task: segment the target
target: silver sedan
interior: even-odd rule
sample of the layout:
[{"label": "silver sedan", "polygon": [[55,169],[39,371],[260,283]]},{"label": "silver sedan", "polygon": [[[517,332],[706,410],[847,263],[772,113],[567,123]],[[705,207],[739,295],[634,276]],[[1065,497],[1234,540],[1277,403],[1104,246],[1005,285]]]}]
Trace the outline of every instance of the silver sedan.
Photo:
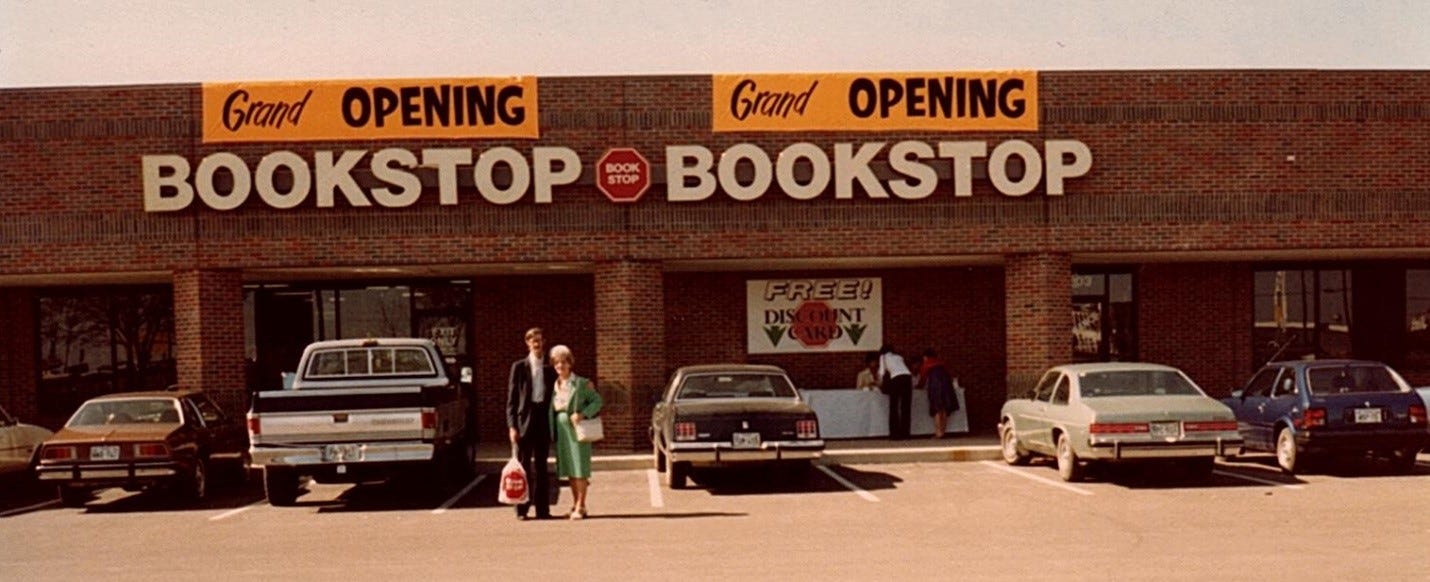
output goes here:
[{"label": "silver sedan", "polygon": [[1072,482],[1083,477],[1086,462],[1116,462],[1155,459],[1176,459],[1198,476],[1210,475],[1216,456],[1234,456],[1241,453],[1242,441],[1234,415],[1228,407],[1207,395],[1179,369],[1164,365],[1141,363],[1095,363],[1062,365],[1049,369],[1030,392],[1007,401],[1002,408],[999,425],[1004,460],[1011,464],[1025,464],[1033,454],[1055,457],[1061,478]]}]

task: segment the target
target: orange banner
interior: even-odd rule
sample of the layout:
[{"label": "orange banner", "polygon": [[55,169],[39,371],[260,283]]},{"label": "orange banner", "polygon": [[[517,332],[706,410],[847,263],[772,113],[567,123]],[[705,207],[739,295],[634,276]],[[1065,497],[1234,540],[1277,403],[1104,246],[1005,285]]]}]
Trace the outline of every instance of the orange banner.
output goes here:
[{"label": "orange banner", "polygon": [[338,140],[539,138],[537,78],[524,76],[493,78],[217,83],[203,84],[203,142],[208,143],[235,142],[280,142]]},{"label": "orange banner", "polygon": [[1038,77],[1036,71],[997,71],[993,72],[787,74],[713,75],[712,125],[715,132],[870,131],[909,130],[932,131],[1036,131],[1038,127]]}]

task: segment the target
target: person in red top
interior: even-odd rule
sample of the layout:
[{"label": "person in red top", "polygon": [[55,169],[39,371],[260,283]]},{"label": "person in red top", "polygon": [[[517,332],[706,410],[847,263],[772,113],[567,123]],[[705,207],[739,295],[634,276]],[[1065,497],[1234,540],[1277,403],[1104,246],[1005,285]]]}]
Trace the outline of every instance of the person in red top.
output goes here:
[{"label": "person in red top", "polygon": [[936,357],[936,352],[931,348],[924,350],[919,376],[919,388],[927,390],[930,414],[934,421],[934,440],[943,438],[947,428],[949,415],[959,407],[953,385],[952,377],[944,363]]}]

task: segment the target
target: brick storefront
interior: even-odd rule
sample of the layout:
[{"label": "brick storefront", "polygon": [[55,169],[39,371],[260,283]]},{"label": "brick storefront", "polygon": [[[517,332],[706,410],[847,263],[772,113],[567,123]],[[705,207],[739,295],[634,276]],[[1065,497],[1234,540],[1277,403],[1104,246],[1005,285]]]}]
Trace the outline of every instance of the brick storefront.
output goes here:
[{"label": "brick storefront", "polygon": [[[652,396],[673,368],[688,363],[747,361],[784,365],[801,387],[849,386],[861,362],[857,353],[750,356],[744,346],[744,281],[788,277],[879,277],[883,286],[884,339],[910,354],[930,346],[952,365],[968,392],[970,426],[990,431],[1005,394],[1025,388],[1044,366],[1069,360],[1069,277],[1081,272],[1114,270],[1132,275],[1137,358],[1180,366],[1214,395],[1245,379],[1263,348],[1255,338],[1258,273],[1277,269],[1342,270],[1404,286],[1409,273],[1430,270],[1430,74],[1414,71],[1072,71],[1039,73],[1040,128],[1035,132],[712,133],[709,76],[541,78],[539,139],[203,144],[200,85],[0,89],[0,320],[9,332],[0,345],[0,404],[21,417],[59,423],[62,414],[41,415],[48,346],[39,311],[43,297],[154,286],[172,291],[173,355],[177,381],[215,391],[229,408],[244,403],[245,286],[301,284],[410,284],[415,281],[460,281],[471,288],[469,356],[480,395],[482,437],[500,439],[502,392],[510,362],[521,355],[521,331],[535,325],[576,351],[579,371],[596,377],[611,404],[612,443],[642,450]],[[976,173],[972,197],[955,197],[946,175],[933,195],[921,200],[854,198],[794,200],[775,187],[757,200],[739,203],[720,191],[704,202],[668,202],[662,175],[638,204],[613,204],[598,192],[589,175],[596,159],[610,147],[634,147],[656,162],[669,145],[701,145],[716,153],[745,142],[774,154],[799,141],[831,151],[836,143],[978,141],[992,144],[1016,139],[1040,149],[1047,140],[1079,140],[1094,154],[1092,170],[1066,183],[1066,195],[1006,196]],[[311,161],[317,151],[510,147],[524,154],[544,145],[572,148],[586,166],[586,177],[556,190],[551,204],[486,202],[474,192],[470,173],[459,182],[459,204],[440,206],[429,182],[417,204],[402,208],[303,205],[282,211],[255,202],[224,212],[196,205],[180,212],[145,213],[140,156],[173,153],[194,162],[214,152],[233,152],[250,165],[280,149]],[[1412,343],[1366,339],[1371,330],[1406,336],[1405,315],[1356,304],[1367,311],[1352,334],[1372,355],[1395,361],[1413,382],[1430,383],[1430,371],[1405,356]]]}]

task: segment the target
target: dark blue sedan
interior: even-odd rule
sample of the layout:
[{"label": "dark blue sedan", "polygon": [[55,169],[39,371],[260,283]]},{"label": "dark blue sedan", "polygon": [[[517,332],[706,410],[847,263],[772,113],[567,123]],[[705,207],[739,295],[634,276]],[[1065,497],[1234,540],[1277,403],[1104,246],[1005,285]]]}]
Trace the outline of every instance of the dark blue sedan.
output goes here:
[{"label": "dark blue sedan", "polygon": [[1291,475],[1304,468],[1308,457],[1333,457],[1370,454],[1388,458],[1399,472],[1411,472],[1415,466],[1417,453],[1430,443],[1426,404],[1394,370],[1380,362],[1357,360],[1308,360],[1268,363],[1240,390],[1223,400],[1235,413],[1246,449],[1274,452],[1282,470]]}]

